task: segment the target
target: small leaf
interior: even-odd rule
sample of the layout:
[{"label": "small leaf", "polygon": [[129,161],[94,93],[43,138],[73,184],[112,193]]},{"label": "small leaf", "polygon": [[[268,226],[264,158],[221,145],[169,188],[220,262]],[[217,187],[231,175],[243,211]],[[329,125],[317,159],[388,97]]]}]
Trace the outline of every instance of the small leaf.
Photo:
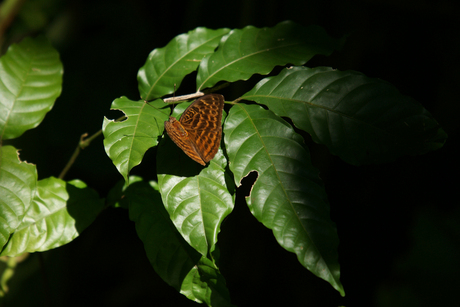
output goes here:
[{"label": "small leaf", "polygon": [[66,183],[65,181],[52,177],[38,181],[36,193],[32,203],[21,222],[16,228],[8,243],[4,248],[1,255],[14,256],[27,252],[44,251],[61,246],[70,242],[74,239],[88,226],[92,223],[97,215],[103,207],[103,202],[99,199],[98,195],[94,190],[87,188],[83,182],[77,181]]},{"label": "small leaf", "polygon": [[232,211],[234,199],[230,193],[233,185],[228,186],[225,173],[226,160],[221,149],[205,168],[189,158],[167,137],[164,143],[159,147],[157,156],[158,180],[163,201],[173,223],[188,243],[205,257],[214,250],[221,224],[224,218]]},{"label": "small leaf", "polygon": [[21,43],[10,46],[6,54],[0,58],[0,95],[1,99],[0,108],[0,139],[10,139],[18,137],[26,131],[39,125],[47,113],[53,106],[54,102],[61,92],[63,68],[56,50],[42,37],[34,39],[30,38],[25,38]]},{"label": "small leaf", "polygon": [[20,161],[17,150],[11,146],[0,147],[0,250],[7,242],[10,236],[19,226],[30,206],[34,197],[35,193],[37,178],[37,173],[35,165]]},{"label": "small leaf", "polygon": [[202,257],[197,265],[191,270],[182,284],[181,293],[191,300],[201,303],[205,303],[209,306],[229,306],[227,307],[233,306],[230,302],[230,297],[228,289],[226,287],[224,278],[221,274],[218,269],[212,261],[204,257]]},{"label": "small leaf", "polygon": [[249,208],[254,216],[267,227],[271,229],[280,245],[289,251],[296,253],[300,263],[316,275],[327,281],[344,296],[344,291],[339,279],[340,275],[337,250],[338,246],[338,238],[334,223],[330,220],[328,203],[324,187],[319,177],[319,172],[311,164],[309,154],[303,146],[303,140],[301,136],[295,133],[293,128],[281,118],[259,106],[253,105],[236,104],[231,109],[226,120],[224,127],[225,142],[229,160],[229,165],[237,184],[252,171],[257,171],[258,177],[247,200]]},{"label": "small leaf", "polygon": [[204,57],[200,64],[197,79],[197,91],[213,86],[220,81],[228,81],[247,80],[254,74],[269,74],[275,66],[289,64],[302,65],[317,54],[329,55],[338,45],[337,41],[327,35],[324,29],[317,26],[304,27],[289,21],[284,21],[272,28],[256,28],[252,26],[248,26],[241,30],[235,29],[223,37],[216,52]]},{"label": "small leaf", "polygon": [[394,86],[379,79],[369,78],[360,73],[352,71],[343,72],[324,67],[315,68],[293,67],[282,71],[278,76],[267,78],[261,81],[249,92],[242,97],[266,105],[279,116],[289,117],[297,127],[310,133],[315,142],[326,145],[332,153],[341,157],[344,161],[356,165],[394,161],[399,156],[422,154],[442,147],[447,137],[445,133],[429,112],[410,97],[401,95]]},{"label": "small leaf", "polygon": [[157,100],[148,104],[142,101],[132,101],[125,97],[115,99],[112,105],[112,109],[123,111],[129,119],[119,122],[105,118],[103,123],[104,145],[105,151],[126,181],[128,180],[128,174],[130,170],[141,162],[146,151],[150,148],[158,144],[158,137],[163,133],[164,127],[164,121],[168,120],[169,108],[162,100]]},{"label": "small leaf", "polygon": [[138,77],[139,91],[142,99],[149,101],[162,96],[173,93],[175,84],[178,89],[183,78],[190,73],[196,70],[202,58],[207,54],[212,53],[217,46],[222,36],[230,31],[226,29],[211,30],[203,27],[199,27],[185,34],[178,35],[163,48],[157,48],[152,51],[143,67],[139,70]]},{"label": "small leaf", "polygon": [[162,203],[161,198],[156,185],[151,186],[141,182],[136,182],[128,187],[126,191],[126,199],[129,204],[129,215],[131,220],[135,222],[135,226],[139,237],[143,242],[148,258],[154,269],[161,278],[179,292],[187,275],[199,261],[200,256],[183,238],[178,232],[171,220]]}]

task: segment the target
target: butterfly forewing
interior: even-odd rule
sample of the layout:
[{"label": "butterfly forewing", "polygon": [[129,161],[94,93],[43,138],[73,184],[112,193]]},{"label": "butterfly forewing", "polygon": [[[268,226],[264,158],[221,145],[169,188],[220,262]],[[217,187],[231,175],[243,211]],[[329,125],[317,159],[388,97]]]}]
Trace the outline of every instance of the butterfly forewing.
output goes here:
[{"label": "butterfly forewing", "polygon": [[221,129],[222,110],[224,105],[224,99],[222,95],[216,94],[212,94],[201,97],[194,102],[185,110],[180,119],[180,123],[182,124],[187,131],[192,130],[216,130]]},{"label": "butterfly forewing", "polygon": [[179,121],[172,117],[165,124],[166,131],[171,138],[190,158],[203,165],[211,160],[217,152],[221,142],[222,130],[221,122],[224,103],[224,97],[219,94],[209,94],[198,99],[187,108],[182,115]]}]

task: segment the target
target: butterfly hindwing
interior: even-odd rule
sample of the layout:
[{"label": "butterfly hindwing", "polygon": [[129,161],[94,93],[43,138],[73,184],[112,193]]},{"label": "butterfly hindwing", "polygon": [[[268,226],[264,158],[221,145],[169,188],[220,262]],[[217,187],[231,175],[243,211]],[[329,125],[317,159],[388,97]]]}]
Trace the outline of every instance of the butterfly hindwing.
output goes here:
[{"label": "butterfly hindwing", "polygon": [[200,148],[200,155],[204,162],[208,162],[214,157],[218,150],[220,146],[222,131],[217,129],[212,131],[202,130],[198,130],[194,131],[195,133],[195,138],[194,138],[197,148]]},{"label": "butterfly hindwing", "polygon": [[173,117],[171,117],[170,120],[165,122],[165,127],[167,132],[170,137],[178,147],[182,149],[187,155],[195,161],[202,165],[205,165],[205,163],[198,152],[196,148],[194,143],[190,140],[186,132],[184,134],[184,129],[178,121]]}]

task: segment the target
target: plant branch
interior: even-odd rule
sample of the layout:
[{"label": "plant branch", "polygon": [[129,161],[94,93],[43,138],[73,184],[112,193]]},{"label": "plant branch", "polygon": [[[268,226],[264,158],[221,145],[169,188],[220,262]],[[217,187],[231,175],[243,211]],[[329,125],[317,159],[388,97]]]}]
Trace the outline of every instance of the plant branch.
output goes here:
[{"label": "plant branch", "polygon": [[88,133],[85,133],[81,135],[80,140],[74,152],[68,162],[64,168],[61,172],[58,178],[63,179],[66,174],[73,164],[78,156],[81,150],[89,146],[92,140],[93,140],[97,137],[102,133],[102,130],[100,130],[91,136],[92,137],[86,138],[88,135]]},{"label": "plant branch", "polygon": [[[63,179],[66,174],[73,164],[78,156],[81,150],[84,149],[89,146],[92,141],[96,138],[102,134],[102,130],[98,131],[88,138],[87,139],[88,133],[85,133],[80,136],[80,140],[74,152],[64,168],[61,172],[58,178]],[[116,121],[121,121],[127,118],[126,116],[121,116],[121,117],[115,120]]]},{"label": "plant branch", "polygon": [[197,92],[193,94],[191,94],[178,96],[166,98],[162,100],[167,104],[174,104],[178,102],[179,101],[183,101],[196,98],[203,96],[204,96],[204,93],[202,92]]},{"label": "plant branch", "polygon": [[226,87],[230,85],[229,81],[219,85],[211,89],[200,92],[201,91],[191,94],[183,95],[179,96],[171,97],[163,99],[163,101],[167,104],[174,104],[178,102],[179,101],[183,101],[191,99],[198,98],[205,95],[216,91]]},{"label": "plant branch", "polygon": [[0,6],[0,42],[4,41],[3,40],[3,36],[6,30],[10,25],[19,11],[22,5],[24,4],[25,0],[5,0]]},{"label": "plant branch", "polygon": [[0,257],[0,262],[4,262],[5,263],[5,267],[0,278],[0,302],[4,302],[2,300],[8,292],[9,290],[7,283],[12,278],[15,273],[15,271],[17,264],[23,261],[28,258],[29,254],[30,253],[25,253],[21,255],[16,257],[12,257],[4,256]]},{"label": "plant branch", "polygon": [[63,179],[66,174],[75,161],[79,154],[81,150],[81,144],[84,140],[84,138],[89,134],[85,133],[80,137],[80,141],[77,146],[75,150],[70,159],[64,168],[61,172],[58,178],[61,179]]}]

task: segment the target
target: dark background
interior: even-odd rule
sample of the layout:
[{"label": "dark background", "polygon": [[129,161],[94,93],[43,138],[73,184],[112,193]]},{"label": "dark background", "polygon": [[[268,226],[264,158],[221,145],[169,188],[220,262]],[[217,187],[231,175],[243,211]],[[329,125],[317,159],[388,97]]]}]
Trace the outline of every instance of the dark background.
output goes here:
[{"label": "dark background", "polygon": [[[233,303],[239,306],[341,306],[451,306],[458,301],[456,292],[460,289],[460,214],[457,188],[458,184],[459,76],[459,32],[460,4],[455,0],[435,1],[384,0],[378,1],[141,1],[78,1],[36,0],[26,2],[6,33],[3,47],[26,36],[43,32],[59,51],[64,67],[63,91],[52,110],[38,128],[27,132],[13,144],[21,149],[21,158],[37,164],[39,179],[58,175],[72,154],[82,133],[92,134],[101,129],[103,116],[116,117],[109,110],[112,101],[123,95],[131,99],[139,99],[136,75],[152,49],[164,46],[175,36],[201,26],[212,28],[241,28],[247,25],[270,27],[288,18],[303,25],[317,24],[325,28],[330,35],[338,38],[348,35],[344,48],[329,57],[314,57],[307,66],[329,66],[342,70],[352,69],[391,82],[404,94],[414,97],[437,119],[449,136],[444,148],[422,156],[403,157],[390,164],[353,167],[330,155],[324,146],[310,144],[314,163],[320,170],[330,199],[332,219],[337,225],[340,240],[339,255],[341,278],[347,295],[343,298],[329,285],[304,269],[297,261],[295,255],[283,250],[268,231],[249,212],[240,189],[234,212],[223,222],[218,244],[221,251],[220,269],[226,279]],[[43,253],[32,254],[21,264],[10,284],[8,306],[192,306],[196,304],[177,293],[157,276],[150,265],[126,211],[122,209],[108,209],[78,238],[66,246]],[[82,153],[65,179],[81,179],[105,197],[108,191],[121,177],[105,153],[100,136]],[[155,179],[155,149],[147,153],[142,165],[132,171],[148,179]],[[193,92],[195,81],[189,77],[177,94]],[[228,101],[236,98],[230,90],[225,94]]]}]

